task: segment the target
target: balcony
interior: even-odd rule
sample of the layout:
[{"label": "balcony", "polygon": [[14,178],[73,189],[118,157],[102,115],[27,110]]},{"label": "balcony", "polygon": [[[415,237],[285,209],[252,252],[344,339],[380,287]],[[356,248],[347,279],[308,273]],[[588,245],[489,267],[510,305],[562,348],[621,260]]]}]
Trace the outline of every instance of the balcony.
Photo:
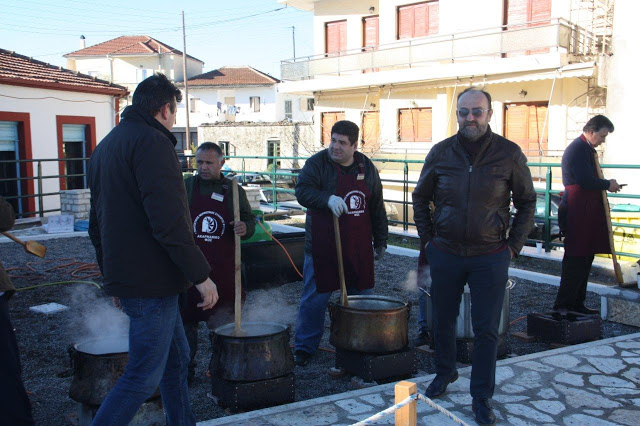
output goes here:
[{"label": "balcony", "polygon": [[389,44],[377,46],[374,50],[363,48],[342,52],[338,54],[324,54],[281,61],[281,72],[282,80],[289,81],[309,80],[324,76],[358,75],[371,70],[381,71],[408,68],[427,65],[431,63],[456,63],[490,59],[497,59],[527,53],[543,53],[550,52],[567,55],[569,62],[579,62],[592,60],[594,36],[582,28],[563,19],[555,19],[545,22],[532,22],[517,28],[504,26],[445,35],[437,35],[421,38],[402,40]]}]

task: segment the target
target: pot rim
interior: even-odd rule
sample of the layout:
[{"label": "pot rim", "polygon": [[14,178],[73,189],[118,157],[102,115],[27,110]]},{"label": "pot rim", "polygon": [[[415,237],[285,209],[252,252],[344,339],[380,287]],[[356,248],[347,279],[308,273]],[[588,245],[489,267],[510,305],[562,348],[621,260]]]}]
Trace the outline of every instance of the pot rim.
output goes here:
[{"label": "pot rim", "polygon": [[277,335],[285,332],[289,330],[289,326],[283,323],[272,321],[252,321],[248,322],[242,322],[242,325],[269,325],[279,327],[282,329],[269,333],[261,334],[257,335],[237,336],[226,334],[221,333],[222,329],[234,328],[236,324],[232,323],[225,324],[216,328],[212,332],[213,334],[222,338],[231,339],[251,339],[268,337]]},{"label": "pot rim", "polygon": [[360,308],[354,307],[350,305],[346,307],[339,303],[331,302],[331,303],[340,308],[346,311],[365,312],[394,312],[403,310],[409,306],[409,303],[400,299],[394,298],[389,296],[375,295],[356,295],[352,296],[348,296],[348,301],[365,300],[369,300],[388,301],[398,303],[402,305],[397,307],[392,307],[384,309],[370,309]]},{"label": "pot rim", "polygon": [[95,338],[85,339],[80,341],[73,344],[73,349],[77,352],[86,356],[90,356],[101,357],[117,355],[128,354],[128,351],[122,352],[111,352],[100,354],[95,354],[78,349],[78,346],[92,342],[96,342],[107,339],[120,338],[120,337],[125,338],[128,343],[129,335],[127,334],[120,334],[122,335],[112,336],[108,338]]}]

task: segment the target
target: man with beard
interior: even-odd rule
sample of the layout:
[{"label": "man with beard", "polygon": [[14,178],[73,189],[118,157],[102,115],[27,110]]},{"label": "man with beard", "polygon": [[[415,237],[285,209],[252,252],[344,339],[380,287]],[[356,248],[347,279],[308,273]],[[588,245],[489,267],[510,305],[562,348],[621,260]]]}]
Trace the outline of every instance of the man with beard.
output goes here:
[{"label": "man with beard", "polygon": [[[533,225],[536,197],[526,158],[517,144],[493,133],[488,125],[492,115],[491,96],[483,90],[468,88],[459,95],[456,113],[459,126],[457,134],[435,145],[427,156],[419,180],[413,193],[414,218],[425,254],[430,265],[435,349],[436,376],[425,392],[427,397],[436,398],[446,391],[447,385],[458,378],[456,367],[456,320],[464,287],[468,283],[471,292],[472,320],[474,339],[470,392],[473,399],[472,408],[478,424],[494,424],[496,419],[488,401],[494,393],[499,320],[507,281],[510,260],[519,253]],[[517,211],[512,225],[509,231],[510,201],[511,196]],[[435,208],[431,213],[430,201]]]},{"label": "man with beard", "polygon": [[374,283],[374,249],[376,261],[381,259],[385,252],[388,233],[388,223],[382,195],[382,184],[377,170],[371,160],[357,150],[359,129],[354,122],[343,120],[335,123],[331,130],[331,141],[328,148],[317,153],[307,160],[299,175],[295,191],[299,203],[307,208],[305,244],[305,259],[303,273],[303,288],[296,323],[294,360],[296,364],[303,367],[317,350],[324,329],[325,313],[329,299],[333,291],[340,288],[333,219],[332,215],[340,218],[339,224],[345,275],[348,294],[371,294]]}]

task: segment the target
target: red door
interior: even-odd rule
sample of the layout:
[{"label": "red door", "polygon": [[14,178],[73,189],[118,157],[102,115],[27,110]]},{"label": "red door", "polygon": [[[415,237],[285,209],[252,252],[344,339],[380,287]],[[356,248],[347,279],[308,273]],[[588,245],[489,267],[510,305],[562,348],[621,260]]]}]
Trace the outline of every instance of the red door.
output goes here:
[{"label": "red door", "polygon": [[[519,28],[534,27],[549,24],[551,16],[551,0],[505,0],[505,24],[507,30],[514,30]],[[508,52],[505,56],[531,55],[530,54],[546,53],[550,50],[547,48],[533,50],[512,52]]]},{"label": "red door", "polygon": [[410,5],[398,7],[398,39],[422,37],[438,33],[439,25],[439,1],[429,1]]},{"label": "red door", "polygon": [[346,19],[342,21],[330,22],[325,24],[326,46],[326,53],[331,56],[338,55],[347,50],[347,24]]},{"label": "red door", "polygon": [[[377,50],[379,43],[379,16],[371,16],[363,18],[363,51],[372,51]],[[362,71],[367,72],[378,71],[378,68],[369,68]]]}]

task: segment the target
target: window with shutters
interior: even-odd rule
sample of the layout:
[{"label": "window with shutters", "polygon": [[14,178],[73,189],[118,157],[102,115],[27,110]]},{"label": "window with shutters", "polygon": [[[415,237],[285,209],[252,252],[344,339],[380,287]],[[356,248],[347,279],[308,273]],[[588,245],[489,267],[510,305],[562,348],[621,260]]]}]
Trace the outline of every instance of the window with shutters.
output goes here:
[{"label": "window with shutters", "polygon": [[313,98],[307,98],[306,101],[306,110],[309,111],[313,111],[315,106],[315,99]]},{"label": "window with shutters", "polygon": [[379,118],[379,111],[367,111],[363,113],[361,129],[361,142],[362,148],[368,151],[377,150],[379,147],[379,135],[380,131]]},{"label": "window with shutters", "polygon": [[290,100],[285,100],[284,103],[284,107],[285,119],[290,120],[294,119],[293,118],[292,107],[292,101]]},{"label": "window with shutters", "polygon": [[[526,155],[540,155],[540,151],[545,152],[548,150],[548,124],[545,128],[545,122],[547,111],[547,103],[516,103],[505,105],[504,134],[506,138],[518,144]],[[541,135],[544,128],[544,136]]]},{"label": "window with shutters", "polygon": [[[544,25],[550,23],[551,13],[551,0],[504,0],[505,4],[504,8],[505,10],[504,20],[505,30],[511,30],[527,27],[532,27]],[[529,51],[508,52],[506,56],[512,56],[546,53],[550,50],[546,48]]]},{"label": "window with shutters", "polygon": [[397,12],[397,38],[400,39],[422,37],[437,34],[439,30],[439,2],[436,0],[407,5],[398,7]]},{"label": "window with shutters", "polygon": [[[267,143],[267,156],[272,157],[280,157],[280,140],[268,140]],[[273,158],[267,160],[267,169],[269,170],[273,168],[280,168],[281,164],[281,161]]]},{"label": "window with shutters", "polygon": [[329,22],[325,24],[325,52],[331,56],[336,55],[347,50],[347,23],[345,19],[344,21]]},{"label": "window with shutters", "polygon": [[260,97],[256,96],[252,96],[251,98],[250,96],[250,107],[251,111],[256,112],[260,112]]},{"label": "window with shutters", "polygon": [[230,154],[230,142],[228,141],[219,141],[218,144],[222,150],[223,156],[228,157]]},{"label": "window with shutters", "polygon": [[325,112],[321,114],[321,119],[322,133],[321,140],[324,145],[328,146],[331,140],[331,130],[334,124],[338,121],[345,120],[345,112]]},{"label": "window with shutters", "polygon": [[59,161],[60,183],[60,190],[82,189],[87,188],[86,171],[88,159],[96,145],[96,132],[95,117],[73,116],[56,116],[56,120],[58,139],[58,156],[66,161]]},{"label": "window with shutters", "polygon": [[399,142],[432,142],[432,108],[411,108],[409,109],[400,109],[398,122],[399,124],[399,133],[398,138]]}]

